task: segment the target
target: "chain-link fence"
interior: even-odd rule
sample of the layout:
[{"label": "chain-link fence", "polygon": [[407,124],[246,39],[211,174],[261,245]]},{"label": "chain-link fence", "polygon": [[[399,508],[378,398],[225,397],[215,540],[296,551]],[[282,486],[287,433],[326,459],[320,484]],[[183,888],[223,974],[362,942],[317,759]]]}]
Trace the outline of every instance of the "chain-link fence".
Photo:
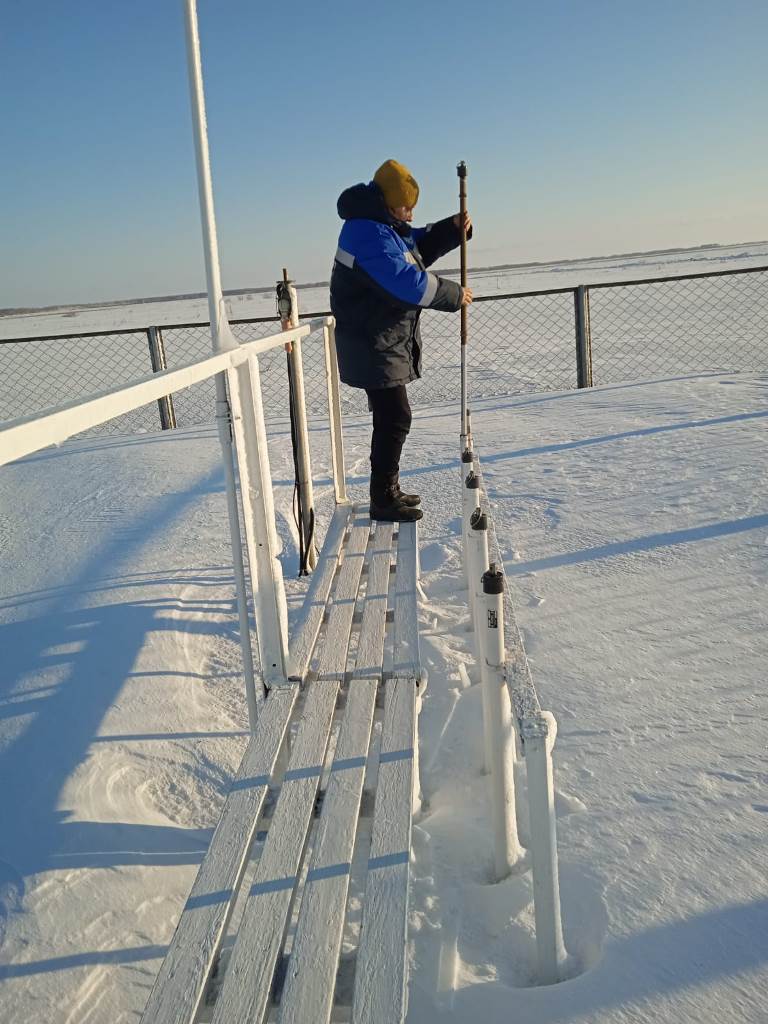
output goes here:
[{"label": "chain-link fence", "polygon": [[[144,330],[104,334],[0,342],[0,421],[33,415],[95,393],[112,389],[146,376],[152,370],[148,345],[148,332]],[[137,410],[119,417],[100,428],[101,433],[130,433],[161,428],[156,404],[153,408]]]},{"label": "chain-link fence", "polygon": [[[707,372],[764,371],[768,366],[768,266],[745,270],[586,286],[580,290],[588,314],[579,319],[576,300],[579,290],[572,288],[476,298],[469,319],[469,379],[471,399],[633,380],[648,380]],[[141,378],[151,370],[149,328],[141,331],[0,342],[0,420],[24,416]],[[421,319],[424,376],[409,389],[412,404],[419,406],[459,400],[459,315],[425,311]],[[285,352],[279,348],[259,357],[266,418],[280,430],[288,424],[288,392]],[[168,326],[160,331],[169,369],[210,355],[211,339],[208,324]],[[326,410],[325,366],[322,344],[319,334],[303,342],[307,410],[310,418]],[[173,395],[175,418],[179,427],[213,422],[215,384],[209,381]],[[157,405],[116,419],[101,429],[122,433],[160,429]],[[252,340],[278,331],[275,317],[233,322],[232,328],[239,341]],[[365,393],[342,387],[343,412],[349,415],[366,412]],[[323,311],[302,314],[305,319],[326,315]],[[577,356],[579,345],[585,355],[579,371]]]},{"label": "chain-link fence", "polygon": [[733,272],[714,276],[659,280],[608,286],[598,285],[590,288],[590,306],[593,383],[597,385],[627,380],[647,380],[706,371],[715,372],[761,371],[768,368],[768,269],[763,269],[748,273]]}]

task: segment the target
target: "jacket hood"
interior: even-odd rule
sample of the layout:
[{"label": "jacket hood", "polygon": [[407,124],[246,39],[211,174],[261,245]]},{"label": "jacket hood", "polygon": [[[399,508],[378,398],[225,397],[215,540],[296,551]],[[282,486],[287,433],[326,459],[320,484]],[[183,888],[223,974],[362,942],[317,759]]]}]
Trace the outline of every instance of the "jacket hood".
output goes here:
[{"label": "jacket hood", "polygon": [[392,217],[386,205],[382,191],[377,184],[371,182],[367,184],[361,183],[344,190],[337,201],[337,210],[341,220],[367,219],[390,225],[399,225],[401,222]]}]

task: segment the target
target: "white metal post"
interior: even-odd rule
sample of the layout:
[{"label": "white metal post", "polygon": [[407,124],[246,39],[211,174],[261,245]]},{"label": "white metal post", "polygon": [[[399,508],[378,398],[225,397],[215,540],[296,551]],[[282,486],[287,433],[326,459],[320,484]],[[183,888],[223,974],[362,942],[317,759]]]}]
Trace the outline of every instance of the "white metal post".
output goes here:
[{"label": "white metal post", "polygon": [[462,543],[464,559],[465,576],[467,583],[468,590],[472,591],[472,582],[469,575],[469,567],[468,550],[471,516],[479,504],[480,494],[480,476],[470,470],[465,479],[462,494]]},{"label": "white metal post", "polygon": [[471,419],[471,413],[468,407],[467,409],[466,414],[466,428],[467,432],[465,442],[466,449],[472,450],[473,446]]},{"label": "white metal post", "polygon": [[471,448],[463,448],[460,452],[460,474],[462,486],[468,473],[472,471],[474,458],[473,452]]},{"label": "white metal post", "polygon": [[[293,396],[292,409],[295,427],[297,448],[298,480],[301,504],[306,518],[303,541],[306,552],[306,566],[308,570],[315,569],[317,562],[317,551],[310,527],[314,511],[313,485],[306,408],[301,340],[295,339],[288,348],[293,384]],[[299,313],[297,292],[293,282],[286,281],[291,300],[291,318],[282,322],[283,328],[299,326]]]},{"label": "white metal post", "polygon": [[468,598],[476,644],[479,644],[479,610],[482,591],[482,576],[489,568],[488,522],[488,518],[486,514],[478,504],[470,516],[467,541],[468,545],[468,556],[469,578]]},{"label": "white metal post", "polygon": [[275,516],[257,356],[252,356],[244,363],[229,372],[235,442],[238,455],[246,537],[251,574],[256,624],[263,675],[268,687],[286,682],[288,653],[287,608],[282,575],[278,556],[280,548],[275,526]]},{"label": "white metal post", "polygon": [[560,899],[552,754],[557,728],[554,716],[541,711],[537,716],[524,720],[522,724],[527,774],[530,821],[530,849],[534,888],[534,905],[539,981],[543,984],[552,984],[562,979],[562,968],[567,956],[563,938]]},{"label": "white metal post", "polygon": [[[210,167],[199,38],[195,0],[185,0],[187,54],[198,185],[213,353],[234,347],[235,343],[228,326],[222,292]],[[245,580],[245,571],[234,469],[228,400],[224,373],[215,377],[217,427],[224,465],[228,515],[245,683],[251,730],[256,726],[256,705],[263,697],[263,687],[256,688]]]},{"label": "white metal post", "polygon": [[327,318],[323,328],[326,376],[328,400],[330,437],[335,499],[337,504],[345,503],[349,500],[347,496],[339,381],[337,357],[335,342],[335,319]]},{"label": "white metal post", "polygon": [[[470,517],[470,527],[467,544],[468,603],[474,635],[477,667],[482,681],[483,645],[483,621],[481,612],[482,590],[482,578],[489,566],[488,543],[488,524],[487,517],[478,506]],[[491,774],[493,759],[493,751],[491,741],[492,728],[490,718],[492,711],[488,701],[488,688],[481,684],[481,692],[483,723],[483,774]]]},{"label": "white metal post", "polygon": [[481,652],[481,678],[488,708],[489,746],[491,751],[490,776],[491,803],[494,833],[494,854],[496,882],[506,877],[523,856],[517,832],[514,778],[514,737],[510,705],[506,687],[503,596],[504,575],[492,564],[482,577],[482,597],[479,603],[480,646]]},{"label": "white metal post", "polygon": [[466,478],[473,470],[473,454],[471,450],[467,449],[463,449],[460,454],[460,461],[459,465],[461,486],[462,490],[461,494],[462,510],[461,538],[462,552],[462,564],[464,571],[465,577],[468,581],[468,561],[467,538],[467,529],[465,528],[464,515],[465,498],[464,491]]}]

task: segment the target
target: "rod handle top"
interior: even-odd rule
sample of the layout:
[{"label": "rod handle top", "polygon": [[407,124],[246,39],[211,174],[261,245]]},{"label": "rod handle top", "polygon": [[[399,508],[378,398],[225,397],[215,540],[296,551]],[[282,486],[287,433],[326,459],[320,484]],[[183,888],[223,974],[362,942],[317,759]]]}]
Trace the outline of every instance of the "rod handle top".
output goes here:
[{"label": "rod handle top", "polygon": [[467,178],[467,168],[466,164],[462,159],[457,166],[457,175],[461,178]]}]

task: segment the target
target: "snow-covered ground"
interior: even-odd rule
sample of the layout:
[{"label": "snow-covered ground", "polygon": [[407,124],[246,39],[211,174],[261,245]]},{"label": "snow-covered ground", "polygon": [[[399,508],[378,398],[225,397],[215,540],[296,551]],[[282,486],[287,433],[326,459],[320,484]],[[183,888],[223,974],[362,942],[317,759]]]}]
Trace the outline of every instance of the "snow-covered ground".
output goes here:
[{"label": "snow-covered ground", "polygon": [[[418,409],[407,457],[407,484],[424,495],[422,650],[431,677],[419,723],[424,808],[414,832],[409,1024],[482,1020],[492,1024],[757,1023],[768,1019],[768,887],[765,856],[768,810],[765,587],[768,534],[765,455],[768,377],[713,374],[577,392],[474,401],[474,426],[518,615],[542,704],[557,715],[556,788],[566,941],[581,974],[551,989],[532,988],[533,941],[530,874],[490,885],[491,835],[481,766],[481,708],[460,569],[457,409],[450,405]],[[28,1024],[109,1024],[138,1019],[246,739],[222,479],[214,431],[208,427],[157,435],[79,439],[0,470],[0,780],[0,1020]],[[272,433],[272,461],[288,573],[297,557],[288,508],[292,475],[285,427]],[[366,418],[348,418],[345,437],[354,493],[362,497],[367,463]],[[295,580],[288,589],[294,615],[303,589]],[[319,457],[325,433],[318,427],[313,446]],[[330,495],[327,480],[318,489],[325,509]]]}]

